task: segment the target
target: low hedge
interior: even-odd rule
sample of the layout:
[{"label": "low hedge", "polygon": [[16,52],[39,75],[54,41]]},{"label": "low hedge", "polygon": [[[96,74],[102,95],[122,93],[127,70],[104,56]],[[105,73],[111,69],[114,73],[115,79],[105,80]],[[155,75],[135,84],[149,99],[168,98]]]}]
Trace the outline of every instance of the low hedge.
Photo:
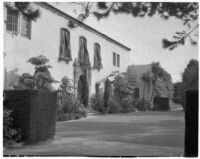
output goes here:
[{"label": "low hedge", "polygon": [[50,138],[55,134],[56,114],[56,105],[57,93],[55,92],[44,91],[32,90],[7,90],[5,91],[4,92],[4,107],[7,109],[12,110],[11,116],[13,119],[12,127],[17,130],[21,130],[21,141],[23,141],[27,143],[33,143],[46,140]]}]

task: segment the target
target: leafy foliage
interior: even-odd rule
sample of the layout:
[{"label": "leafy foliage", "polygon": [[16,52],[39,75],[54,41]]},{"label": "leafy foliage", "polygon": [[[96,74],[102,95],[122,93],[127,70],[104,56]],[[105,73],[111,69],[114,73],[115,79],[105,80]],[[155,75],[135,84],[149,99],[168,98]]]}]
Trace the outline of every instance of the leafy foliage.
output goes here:
[{"label": "leafy foliage", "polygon": [[64,76],[61,81],[60,88],[58,94],[57,102],[58,106],[57,113],[57,120],[60,121],[68,120],[73,119],[78,119],[87,115],[84,106],[80,100],[79,99],[79,98],[74,96],[71,91],[72,85],[70,82],[69,78],[66,76]]},{"label": "leafy foliage", "polygon": [[35,80],[33,76],[32,76],[28,73],[23,73],[20,77],[19,75],[19,79],[17,84],[12,86],[15,88],[13,89],[17,90],[30,89],[34,89],[35,87]]},{"label": "leafy foliage", "polygon": [[31,64],[35,65],[35,71],[33,76],[28,73],[24,73],[20,76],[19,77],[18,83],[13,85],[14,89],[20,90],[22,89],[26,89],[33,90],[31,89],[43,90],[47,90],[51,91],[53,89],[51,85],[51,83],[55,83],[59,81],[54,80],[50,73],[49,68],[53,68],[52,67],[51,65],[46,65],[47,62],[49,62],[49,59],[42,55],[35,57],[30,58],[27,62],[31,63]]},{"label": "leafy foliage", "polygon": [[183,83],[185,89],[193,89],[191,90],[195,89],[198,90],[198,86],[199,76],[198,71],[199,73],[199,62],[196,60],[192,59],[188,64],[183,73],[182,79]]},{"label": "leafy foliage", "polygon": [[107,80],[106,78],[105,85],[104,98],[104,105],[107,109],[108,105],[108,102],[111,95],[111,83],[108,78]]},{"label": "leafy foliage", "polygon": [[[99,82],[96,86],[96,92],[91,99],[91,104],[94,110],[96,110],[102,113],[123,113],[130,112],[135,110],[134,107],[133,101],[134,101],[133,97],[134,91],[134,86],[130,83],[129,83],[127,78],[125,74],[121,74],[117,72],[114,72],[106,78],[105,83],[104,92],[99,92]],[[112,76],[114,79],[113,81],[109,80]]]},{"label": "leafy foliage", "polygon": [[91,107],[95,110],[101,113],[103,113],[103,114],[108,112],[108,108],[107,108],[103,105],[105,104],[104,99],[104,94],[101,92],[99,92],[98,95],[96,94],[93,95],[90,100],[91,104]]},{"label": "leafy foliage", "polygon": [[199,27],[199,24],[198,24],[188,33],[185,32],[187,31],[177,32],[176,32],[174,36],[172,37],[176,40],[170,41],[166,39],[164,39],[162,40],[163,46],[163,48],[168,48],[169,50],[173,50],[175,48],[179,45],[184,45],[185,43],[186,38],[189,37],[190,41],[191,44],[193,45],[197,45],[197,40],[194,40],[190,34],[197,28]]},{"label": "leafy foliage", "polygon": [[150,101],[143,99],[142,99],[138,101],[137,104],[137,109],[140,111],[146,111],[151,109],[150,104],[151,106]]},{"label": "leafy foliage", "polygon": [[122,111],[122,107],[120,103],[119,102],[118,103],[116,99],[112,98],[110,98],[108,103],[109,107],[109,113],[111,114],[115,114],[123,112]]},{"label": "leafy foliage", "polygon": [[15,143],[20,141],[21,139],[21,135],[19,129],[18,131],[12,128],[12,124],[13,118],[10,117],[10,115],[12,112],[12,110],[4,109],[3,114],[3,142],[4,146],[11,145]]},{"label": "leafy foliage", "polygon": [[135,98],[134,100],[133,97],[129,96],[124,98],[123,98],[121,102],[122,110],[122,111],[120,112],[125,113],[131,112],[136,110],[136,105],[134,103]]},{"label": "leafy foliage", "polygon": [[35,21],[39,18],[41,14],[39,10],[40,9],[35,9],[31,6],[29,2],[14,2],[14,4],[12,4],[8,2],[5,4],[12,9],[17,10],[17,11],[22,13],[24,15],[29,19]]},{"label": "leafy foliage", "polygon": [[41,90],[52,90],[52,88],[51,83],[58,82],[54,80],[51,75],[49,71],[50,70],[48,69],[53,67],[50,65],[46,65],[46,63],[50,62],[48,61],[50,60],[45,57],[46,56],[41,55],[39,56],[30,58],[27,62],[31,63],[31,64],[35,65],[35,71],[33,76],[35,80],[35,85],[36,89]]},{"label": "leafy foliage", "polygon": [[134,92],[134,88],[136,88],[134,86],[130,84],[126,76],[123,77],[119,75],[117,77],[116,75],[114,82],[113,81],[114,91],[114,95],[116,98],[117,99],[120,101],[124,98],[130,96],[134,97],[133,96]]},{"label": "leafy foliage", "polygon": [[184,92],[185,94],[185,90],[198,90],[199,84],[199,73],[198,75],[199,69],[199,62],[197,60],[191,59],[193,60],[190,60],[182,75],[182,81],[174,84],[174,102],[180,104],[184,106],[184,101],[185,97]]},{"label": "leafy foliage", "polygon": [[[155,15],[159,15],[162,19],[167,20],[171,17],[174,17],[178,19],[183,21],[183,25],[185,25],[190,28],[193,27],[193,28],[190,32],[186,33],[185,31],[181,32],[176,32],[174,36],[174,40],[169,40],[164,38],[162,41],[163,47],[163,48],[167,49],[172,50],[178,46],[179,45],[183,45],[185,42],[186,38],[189,38],[192,45],[196,45],[198,40],[198,37],[195,41],[194,39],[195,38],[190,35],[199,27],[198,20],[199,14],[198,16],[199,6],[197,2],[183,2],[179,3],[175,2],[98,2],[96,3],[88,2],[86,3],[82,3],[82,8],[84,12],[84,13],[81,14],[83,18],[80,20],[82,21],[84,20],[91,14],[97,18],[99,20],[109,17],[109,16],[111,12],[115,14],[123,14],[121,13],[133,15],[131,16],[136,17],[151,17]],[[95,4],[96,9],[93,11],[91,5]],[[194,35],[198,35],[198,30]]]},{"label": "leafy foliage", "polygon": [[45,56],[41,55],[39,56],[30,58],[26,61],[28,62],[36,66],[36,67],[39,66],[43,65],[49,62],[49,58],[48,60]]},{"label": "leafy foliage", "polygon": [[[72,95],[68,95],[70,96],[65,96],[65,98],[63,98],[62,108],[61,106],[57,112],[57,121],[62,121],[72,119],[74,119],[75,115],[76,116],[80,117],[75,119],[78,119],[82,117],[85,117],[87,114],[86,110],[80,100],[76,97]],[[71,118],[67,118],[69,117],[71,116]]]}]

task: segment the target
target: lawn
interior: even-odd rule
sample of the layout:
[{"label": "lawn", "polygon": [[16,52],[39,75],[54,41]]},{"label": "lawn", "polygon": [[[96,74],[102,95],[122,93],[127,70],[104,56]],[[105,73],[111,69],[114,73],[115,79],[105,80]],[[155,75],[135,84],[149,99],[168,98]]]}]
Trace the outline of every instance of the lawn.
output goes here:
[{"label": "lawn", "polygon": [[57,123],[55,137],[51,140],[33,145],[29,145],[13,149],[4,149],[4,155],[56,155],[79,156],[179,156],[183,155],[184,147],[184,113],[180,111],[173,111],[171,112],[137,112],[125,114],[109,115],[95,115],[79,120],[69,121]]}]

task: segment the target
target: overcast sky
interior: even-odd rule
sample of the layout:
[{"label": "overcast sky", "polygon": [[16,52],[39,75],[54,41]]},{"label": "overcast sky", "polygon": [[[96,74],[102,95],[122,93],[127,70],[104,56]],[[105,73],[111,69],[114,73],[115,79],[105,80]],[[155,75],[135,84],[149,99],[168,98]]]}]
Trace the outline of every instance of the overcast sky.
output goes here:
[{"label": "overcast sky", "polygon": [[[161,65],[165,70],[171,74],[173,82],[181,81],[181,72],[183,72],[190,59],[198,59],[198,46],[192,46],[188,41],[184,46],[180,46],[173,51],[169,51],[162,48],[161,40],[164,38],[171,38],[176,31],[180,31],[189,29],[183,25],[183,22],[174,18],[170,18],[168,21],[161,19],[158,15],[151,18],[147,17],[143,18],[135,18],[130,15],[124,14],[112,15],[107,18],[98,21],[95,17],[91,16],[85,21],[85,23],[105,34],[124,44],[132,49],[131,53],[131,57],[130,64],[148,64],[154,62],[159,61]],[[75,17],[77,16],[74,11],[78,13],[80,12],[80,8],[74,7],[78,5],[68,3],[51,3],[72,16]]]}]

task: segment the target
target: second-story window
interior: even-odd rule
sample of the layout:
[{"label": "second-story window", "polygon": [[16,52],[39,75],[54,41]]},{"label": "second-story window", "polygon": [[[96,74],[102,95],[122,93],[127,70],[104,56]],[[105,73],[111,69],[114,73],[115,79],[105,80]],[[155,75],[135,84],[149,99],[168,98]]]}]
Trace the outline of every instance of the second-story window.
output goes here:
[{"label": "second-story window", "polygon": [[60,31],[60,45],[59,56],[58,61],[65,61],[67,63],[72,60],[71,52],[70,39],[70,33],[67,29],[63,28]]},{"label": "second-story window", "polygon": [[116,53],[113,52],[113,65],[116,66]]},{"label": "second-story window", "polygon": [[113,66],[120,67],[120,55],[115,53],[114,51],[113,53]]},{"label": "second-story window", "polygon": [[94,61],[93,68],[98,70],[99,72],[100,70],[100,69],[104,68],[102,67],[101,54],[101,49],[99,44],[97,43],[95,43],[94,46]]},{"label": "second-story window", "polygon": [[90,67],[89,52],[88,54],[87,45],[87,41],[85,37],[80,37],[79,40],[79,48],[78,61],[80,65],[80,66],[89,67]]},{"label": "second-story window", "polygon": [[7,8],[7,18],[6,27],[7,31],[10,31],[16,33],[18,32],[18,17],[19,15],[17,11],[10,8]]},{"label": "second-story window", "polygon": [[117,67],[120,67],[120,56],[121,55],[117,54]]},{"label": "second-story window", "polygon": [[26,16],[22,15],[21,28],[21,35],[25,36],[26,37],[31,38],[31,22]]}]

